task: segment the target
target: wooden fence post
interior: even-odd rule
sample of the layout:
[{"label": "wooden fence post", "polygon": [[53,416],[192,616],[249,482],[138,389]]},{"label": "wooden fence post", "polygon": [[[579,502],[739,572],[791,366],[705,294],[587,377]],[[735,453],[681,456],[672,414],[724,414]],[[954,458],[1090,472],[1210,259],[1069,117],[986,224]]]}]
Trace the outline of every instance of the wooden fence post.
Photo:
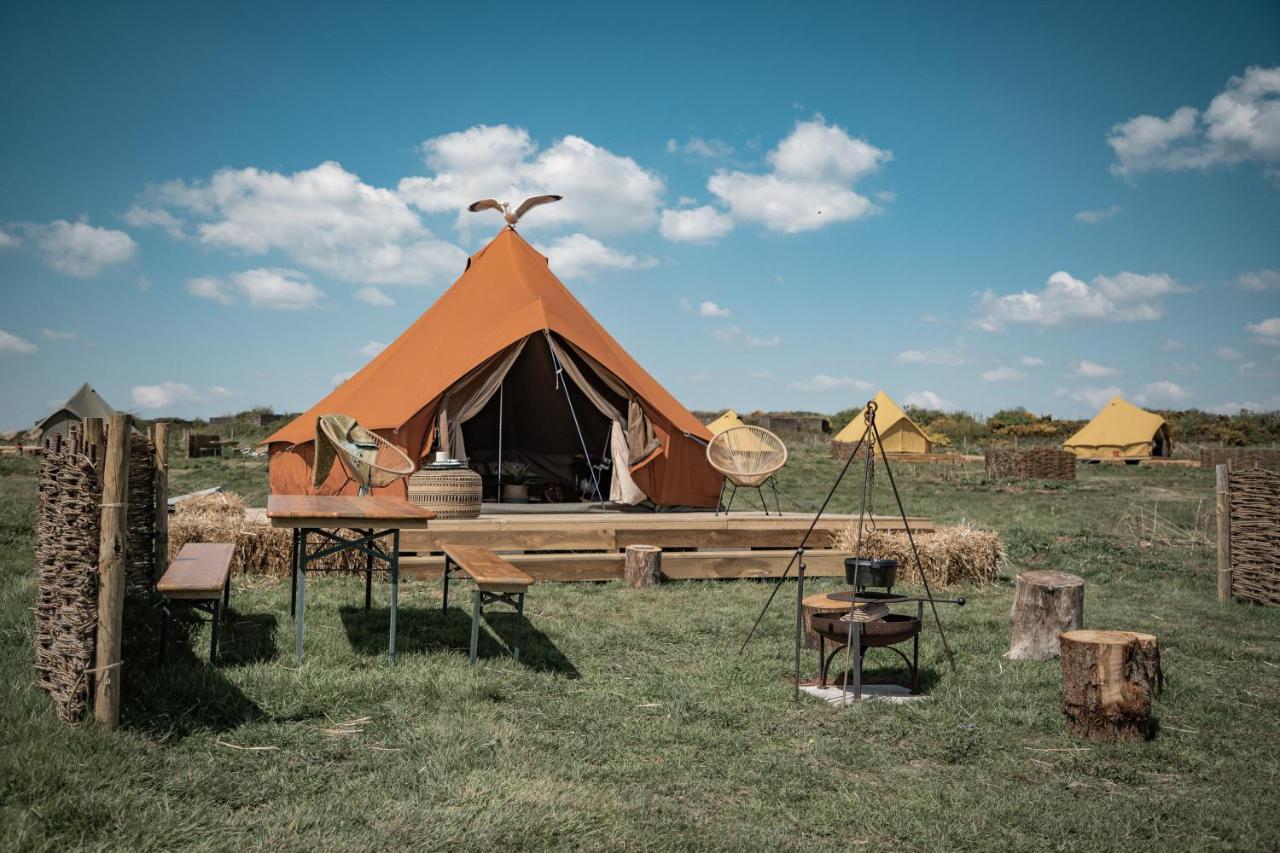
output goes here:
[{"label": "wooden fence post", "polygon": [[104,436],[104,424],[103,419],[94,417],[83,419],[84,433],[85,453],[91,458],[100,478],[101,476],[105,445]]},{"label": "wooden fence post", "polygon": [[121,675],[121,639],[126,566],[128,482],[131,430],[131,417],[126,414],[112,414],[106,438],[106,451],[102,467],[103,479],[100,546],[99,551],[99,587],[94,716],[99,723],[112,730],[118,727],[120,715]]},{"label": "wooden fence post", "polygon": [[1230,508],[1230,477],[1228,464],[1218,464],[1215,469],[1216,479],[1215,498],[1217,521],[1218,600],[1223,603],[1232,599],[1231,585]]},{"label": "wooden fence post", "polygon": [[163,421],[155,424],[154,440],[155,448],[155,478],[154,489],[155,501],[154,546],[155,550],[154,563],[155,576],[159,577],[164,571],[168,562],[168,502],[167,498],[168,460],[168,423]]}]

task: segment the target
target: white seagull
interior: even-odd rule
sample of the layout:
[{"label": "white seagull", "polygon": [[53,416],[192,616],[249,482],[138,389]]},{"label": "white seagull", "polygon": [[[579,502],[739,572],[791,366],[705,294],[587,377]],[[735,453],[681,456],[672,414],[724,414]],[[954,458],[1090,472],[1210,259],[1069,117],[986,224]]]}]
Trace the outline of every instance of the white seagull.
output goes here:
[{"label": "white seagull", "polygon": [[507,224],[513,227],[525,213],[534,207],[558,201],[563,197],[559,195],[541,195],[528,198],[512,213],[509,203],[490,198],[477,201],[468,206],[468,211],[475,212],[487,209],[492,209],[501,211]]}]

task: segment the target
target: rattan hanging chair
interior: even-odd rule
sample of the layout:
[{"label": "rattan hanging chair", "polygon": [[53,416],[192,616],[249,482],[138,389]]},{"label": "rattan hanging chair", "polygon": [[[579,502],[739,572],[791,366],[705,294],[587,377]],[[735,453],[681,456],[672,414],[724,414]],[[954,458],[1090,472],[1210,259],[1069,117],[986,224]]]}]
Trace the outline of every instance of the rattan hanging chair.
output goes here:
[{"label": "rattan hanging chair", "polygon": [[371,489],[385,487],[413,473],[415,469],[414,463],[403,451],[372,431],[360,429],[361,439],[358,444],[350,438],[339,434],[331,420],[322,417],[319,424],[324,435],[335,449],[336,455],[349,479],[358,485],[358,496],[370,495]]},{"label": "rattan hanging chair", "polygon": [[[706,450],[707,462],[725,477],[725,481],[733,486],[726,512],[730,509],[738,488],[755,488],[760,496],[764,513],[769,514],[762,488],[767,481],[772,488],[778,513],[782,513],[774,476],[786,463],[788,456],[786,446],[777,435],[760,427],[747,425],[728,429],[714,436]],[[722,483],[720,504],[723,504],[724,483]]]}]

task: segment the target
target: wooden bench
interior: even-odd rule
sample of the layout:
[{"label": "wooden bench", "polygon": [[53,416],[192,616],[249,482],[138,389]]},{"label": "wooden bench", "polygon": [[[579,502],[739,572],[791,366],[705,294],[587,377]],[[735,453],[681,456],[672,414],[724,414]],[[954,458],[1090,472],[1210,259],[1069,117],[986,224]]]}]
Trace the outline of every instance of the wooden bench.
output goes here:
[{"label": "wooden bench", "polygon": [[156,585],[156,591],[164,600],[160,650],[160,659],[163,664],[166,651],[171,606],[178,605],[204,610],[211,614],[210,662],[216,664],[217,658],[219,627],[229,603],[231,566],[235,545],[227,543],[187,543],[180,551]]},{"label": "wooden bench", "polygon": [[500,601],[514,608],[517,616],[512,647],[514,661],[519,659],[520,644],[525,594],[534,579],[491,550],[482,546],[441,543],[445,559],[443,578],[443,598],[442,611],[447,611],[449,582],[454,572],[464,574],[475,582],[470,639],[470,663],[475,664],[477,655],[479,620],[484,605]]}]

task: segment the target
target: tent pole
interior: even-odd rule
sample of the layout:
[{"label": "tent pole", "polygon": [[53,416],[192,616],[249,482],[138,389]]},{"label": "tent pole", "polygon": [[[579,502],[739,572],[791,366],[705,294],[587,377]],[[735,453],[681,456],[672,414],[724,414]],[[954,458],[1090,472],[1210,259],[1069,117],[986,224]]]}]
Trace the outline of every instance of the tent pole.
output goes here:
[{"label": "tent pole", "polygon": [[545,329],[543,334],[547,337],[548,351],[552,360],[557,384],[563,387],[567,403],[581,444],[591,477],[595,494],[603,509],[605,503],[600,490],[599,481],[594,468],[591,463],[592,458],[576,415],[568,387],[568,383],[562,376],[563,369],[551,345],[549,332]]},{"label": "tent pole", "polygon": [[504,399],[505,377],[504,377],[499,389],[498,455],[497,478],[497,502],[502,503],[502,475],[503,453],[504,415]]}]

